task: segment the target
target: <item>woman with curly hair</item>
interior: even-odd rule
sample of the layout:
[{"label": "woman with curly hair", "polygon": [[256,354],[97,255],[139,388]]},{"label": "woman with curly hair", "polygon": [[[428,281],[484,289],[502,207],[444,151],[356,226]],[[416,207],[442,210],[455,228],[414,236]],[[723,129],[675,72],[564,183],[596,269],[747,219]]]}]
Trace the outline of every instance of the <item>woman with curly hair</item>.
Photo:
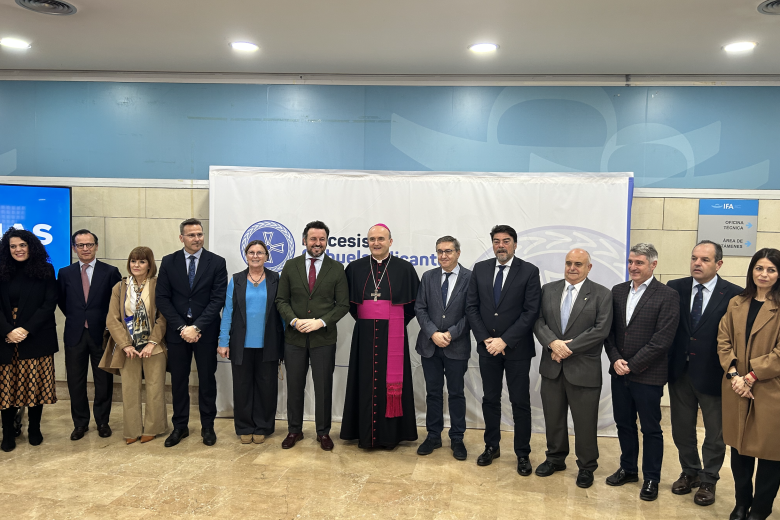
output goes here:
[{"label": "woman with curly hair", "polygon": [[40,426],[43,404],[54,404],[56,400],[53,354],[58,350],[55,316],[58,292],[54,271],[47,252],[40,241],[32,232],[12,228],[7,229],[0,242],[0,335],[3,339],[0,343],[0,408],[2,412],[2,440],[1,449],[7,453],[16,447],[14,424],[14,419],[20,407],[28,406],[28,442],[35,447],[43,442]]}]

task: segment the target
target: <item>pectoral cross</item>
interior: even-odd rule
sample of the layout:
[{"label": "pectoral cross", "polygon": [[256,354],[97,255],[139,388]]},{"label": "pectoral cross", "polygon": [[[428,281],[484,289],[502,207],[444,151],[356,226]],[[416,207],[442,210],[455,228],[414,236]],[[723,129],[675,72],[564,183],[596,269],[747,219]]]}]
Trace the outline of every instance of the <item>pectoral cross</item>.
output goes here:
[{"label": "pectoral cross", "polygon": [[375,291],[369,295],[372,297],[373,297],[374,301],[377,301],[378,297],[382,296],[381,295],[381,293],[377,290],[379,289],[375,289]]}]

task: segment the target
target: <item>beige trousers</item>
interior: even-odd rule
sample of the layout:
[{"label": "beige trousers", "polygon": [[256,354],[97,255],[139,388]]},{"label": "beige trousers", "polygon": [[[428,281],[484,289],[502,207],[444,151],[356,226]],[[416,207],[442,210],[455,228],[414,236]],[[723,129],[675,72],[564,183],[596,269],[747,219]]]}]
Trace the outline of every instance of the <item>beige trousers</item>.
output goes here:
[{"label": "beige trousers", "polygon": [[[135,439],[142,435],[160,435],[166,432],[168,425],[164,391],[166,372],[166,357],[164,353],[160,352],[148,358],[127,358],[120,372],[122,385],[124,424],[123,434],[125,439]],[[145,417],[142,416],[142,368],[146,384],[146,410]]]}]

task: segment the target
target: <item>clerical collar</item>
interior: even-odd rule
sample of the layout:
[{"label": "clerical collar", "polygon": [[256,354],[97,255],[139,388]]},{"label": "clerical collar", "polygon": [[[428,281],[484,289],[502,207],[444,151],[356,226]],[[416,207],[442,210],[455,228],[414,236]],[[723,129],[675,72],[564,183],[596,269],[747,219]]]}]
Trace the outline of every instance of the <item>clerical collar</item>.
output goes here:
[{"label": "clerical collar", "polygon": [[373,261],[379,264],[381,264],[391,256],[389,252],[388,255],[384,258],[381,260],[376,260],[372,254],[371,258]]}]

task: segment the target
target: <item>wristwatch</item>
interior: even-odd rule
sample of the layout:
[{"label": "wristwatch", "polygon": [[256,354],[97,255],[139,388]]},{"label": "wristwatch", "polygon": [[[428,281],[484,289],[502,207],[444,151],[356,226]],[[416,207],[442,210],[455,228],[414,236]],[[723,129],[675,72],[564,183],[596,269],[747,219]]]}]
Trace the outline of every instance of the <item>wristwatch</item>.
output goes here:
[{"label": "wristwatch", "polygon": [[726,372],[726,377],[727,379],[731,379],[734,377],[740,376],[740,374],[736,371],[732,372]]},{"label": "wristwatch", "polygon": [[200,334],[201,333],[201,329],[198,327],[194,325],[192,325],[192,326],[196,332],[196,333]]}]

